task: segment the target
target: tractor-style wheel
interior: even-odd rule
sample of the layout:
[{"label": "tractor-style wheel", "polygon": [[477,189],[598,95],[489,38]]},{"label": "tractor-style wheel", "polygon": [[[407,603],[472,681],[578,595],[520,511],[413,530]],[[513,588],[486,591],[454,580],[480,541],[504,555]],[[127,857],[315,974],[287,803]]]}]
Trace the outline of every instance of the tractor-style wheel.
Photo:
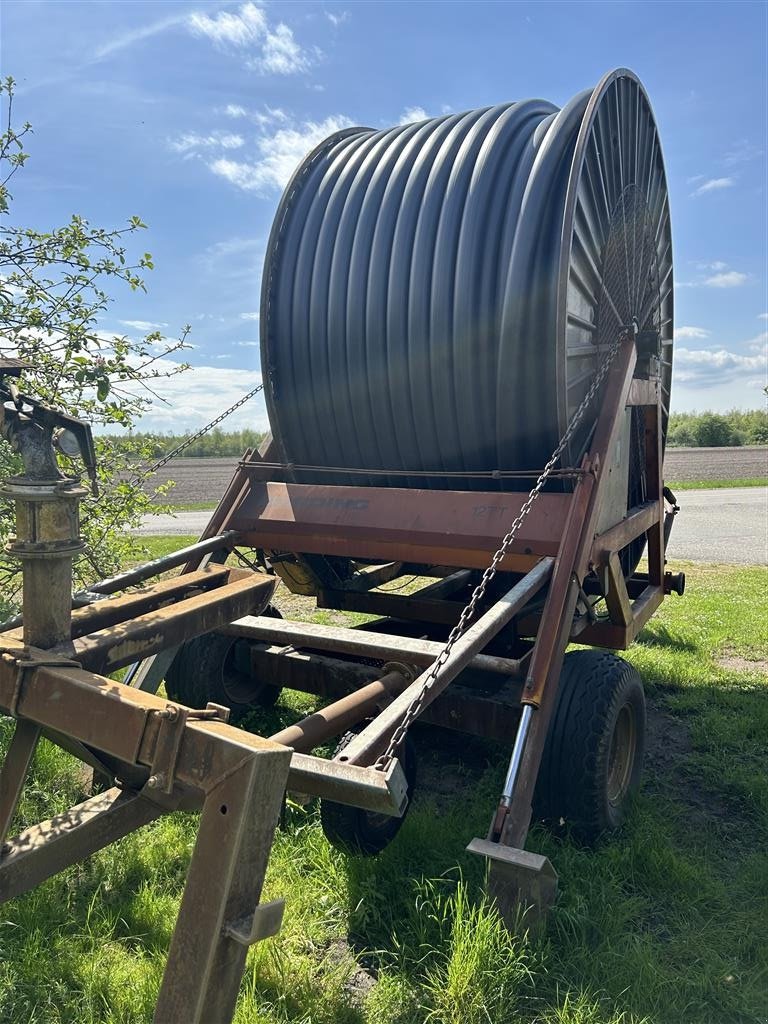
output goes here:
[{"label": "tractor-style wheel", "polygon": [[[326,799],[321,799],[320,806],[321,825],[328,841],[339,850],[348,854],[370,856],[380,853],[395,837],[402,825],[411,801],[416,782],[416,755],[414,743],[408,735],[398,755],[407,780],[408,805],[402,817],[391,816],[337,803]],[[349,732],[343,736],[334,753],[336,757],[355,736],[356,732]]]},{"label": "tractor-style wheel", "polygon": [[639,787],[645,744],[645,698],[641,679],[635,668],[614,654],[594,648],[567,653],[564,660],[557,703],[549,728],[534,798],[534,815],[557,825],[564,823],[576,837],[586,842],[593,842],[603,833],[617,829],[623,821],[630,798]]},{"label": "tractor-style wheel", "polygon": [[235,723],[242,719],[254,706],[271,707],[279,697],[280,688],[260,682],[239,667],[236,655],[236,645],[243,642],[236,637],[211,632],[182,644],[165,676],[166,691],[170,699],[193,708],[204,708],[209,701],[230,708],[230,722]]}]

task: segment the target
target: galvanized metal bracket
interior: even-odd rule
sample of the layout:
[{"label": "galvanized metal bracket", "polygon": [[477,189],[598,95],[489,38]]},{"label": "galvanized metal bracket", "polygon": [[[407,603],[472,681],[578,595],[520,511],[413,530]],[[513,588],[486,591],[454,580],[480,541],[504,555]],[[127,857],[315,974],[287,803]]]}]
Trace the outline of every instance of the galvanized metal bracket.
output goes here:
[{"label": "galvanized metal bracket", "polygon": [[193,709],[170,703],[161,711],[151,713],[161,720],[151,767],[151,773],[144,787],[144,794],[154,800],[159,796],[170,796],[174,788],[176,768],[185,727],[189,720],[217,720],[225,723],[229,720],[230,709],[224,706],[209,702],[205,709]]},{"label": "galvanized metal bracket", "polygon": [[247,915],[225,925],[222,930],[224,935],[247,947],[257,942],[275,935],[280,931],[284,915],[285,899],[277,899],[257,906],[252,915]]}]

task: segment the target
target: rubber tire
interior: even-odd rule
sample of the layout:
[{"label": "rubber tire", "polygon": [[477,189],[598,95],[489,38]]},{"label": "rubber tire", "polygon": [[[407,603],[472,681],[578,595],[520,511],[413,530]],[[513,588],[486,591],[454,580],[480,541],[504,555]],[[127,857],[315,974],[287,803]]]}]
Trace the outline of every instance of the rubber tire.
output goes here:
[{"label": "rubber tire", "polygon": [[[271,707],[277,700],[281,691],[280,687],[264,684],[260,686],[246,674],[241,672],[231,664],[231,654],[239,638],[216,633],[209,633],[192,639],[182,644],[165,676],[166,693],[170,699],[192,708],[204,708],[209,701],[230,708],[230,723],[235,724],[247,715],[254,706]],[[239,687],[244,687],[248,694],[248,701],[240,701],[233,695]]]},{"label": "rubber tire", "polygon": [[[410,807],[416,783],[416,750],[411,737],[407,735],[400,755],[407,782],[408,803],[402,817],[387,816],[325,799],[320,800],[320,818],[323,831],[330,844],[348,855],[375,856],[390,844],[401,828]],[[335,758],[357,734],[353,731],[345,734],[340,741],[334,753]]]},{"label": "rubber tire", "polygon": [[[604,833],[614,831],[622,824],[632,795],[639,788],[645,745],[646,715],[643,685],[637,670],[616,654],[596,649],[585,649],[565,654],[557,703],[548,731],[533,803],[534,817],[565,827],[580,841],[592,844]],[[634,722],[634,755],[625,789],[617,804],[608,799],[609,759],[613,734],[620,713],[625,706]]]}]

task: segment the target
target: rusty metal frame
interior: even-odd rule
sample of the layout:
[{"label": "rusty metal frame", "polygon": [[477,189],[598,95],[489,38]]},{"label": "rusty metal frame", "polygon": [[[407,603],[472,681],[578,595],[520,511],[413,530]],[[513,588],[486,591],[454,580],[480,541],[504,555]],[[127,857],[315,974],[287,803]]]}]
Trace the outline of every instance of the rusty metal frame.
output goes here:
[{"label": "rusty metal frame", "polygon": [[[554,565],[552,558],[545,558],[473,623],[457,641],[450,656],[445,662],[439,676],[434,679],[429,691],[422,700],[422,708],[427,708],[459,674],[550,579]],[[372,764],[382,752],[405,712],[431,675],[431,669],[427,668],[379,715],[348,743],[338,760],[343,763],[356,764]]]},{"label": "rusty metal frame", "polygon": [[533,795],[550,719],[554,709],[565,650],[570,637],[574,615],[584,579],[591,567],[591,555],[596,523],[600,508],[600,495],[606,477],[602,470],[607,465],[618,435],[622,414],[627,402],[637,357],[633,337],[626,336],[605,385],[605,396],[589,451],[581,466],[588,471],[578,479],[574,488],[569,517],[556,561],[522,698],[522,704],[533,711],[526,719],[530,724],[521,749],[519,764],[508,802],[502,800],[487,837],[511,848],[523,848],[530,824]]},{"label": "rusty metal frame", "polygon": [[[0,902],[18,896],[54,874],[164,814],[180,809],[201,809],[200,825],[155,1012],[156,1023],[180,1020],[194,1024],[231,1019],[249,945],[279,930],[283,903],[258,905],[273,835],[286,787],[385,813],[401,814],[406,804],[406,782],[398,764],[385,773],[337,764],[293,751],[286,745],[236,730],[226,724],[227,708],[189,709],[95,673],[77,663],[118,666],[137,656],[207,631],[248,611],[262,611],[274,589],[273,578],[214,566],[73,612],[71,642],[49,650],[34,648],[14,631],[5,632],[0,660],[0,711],[18,719],[0,774]],[[107,766],[121,784],[7,840],[33,754],[41,735],[64,743],[82,756]]]},{"label": "rusty metal frame", "polygon": [[[528,618],[534,640],[521,705],[535,711],[522,749],[514,800],[500,809],[488,837],[511,848],[522,847],[529,827],[531,798],[568,639],[620,649],[628,645],[670,589],[664,570],[664,504],[661,471],[661,414],[656,383],[634,379],[636,356],[634,339],[627,334],[609,378],[595,433],[572,493],[541,496],[536,515],[525,525],[501,569],[524,574],[515,587],[522,588],[545,564],[552,573],[543,609]],[[502,530],[491,525],[498,516],[512,515],[522,503],[524,496],[370,488],[305,485],[270,479],[270,467],[249,467],[253,484],[216,524],[239,532],[245,542],[266,550],[291,551],[299,561],[306,554],[445,564],[464,572],[485,566]],[[607,469],[626,406],[642,406],[645,425],[648,500],[600,535],[595,531]],[[448,624],[455,622],[462,603],[427,597],[425,593],[393,595],[363,589],[358,583],[355,587],[319,587],[317,604]],[[230,633],[288,645],[356,653],[383,653],[387,640],[353,639],[353,630],[314,631],[285,622],[273,628],[264,620],[227,627]],[[388,700],[387,705],[343,751],[344,763],[372,764],[430,672],[428,668],[413,684]],[[424,710],[471,660],[481,656],[490,639],[526,607],[532,594],[528,593],[507,619],[500,614],[500,603],[491,604],[465,637],[458,665],[441,675],[424,704]],[[632,584],[633,599],[619,563],[618,552],[642,533],[648,538],[649,578],[642,588]],[[589,575],[601,578],[608,614],[604,621],[578,614],[577,607]],[[415,647],[406,637],[395,637],[390,644],[402,654]],[[433,650],[417,651],[425,662]]]},{"label": "rusty metal frame", "polygon": [[[463,675],[455,680],[419,717],[419,721],[508,745],[519,721],[522,681],[520,677],[484,674],[467,678]],[[317,695],[331,701],[353,694],[381,678],[382,670],[374,666],[305,650],[299,651],[284,647],[274,646],[265,648],[253,647],[251,653],[254,678],[267,683]]]},{"label": "rusty metal frame", "polygon": [[[241,534],[243,544],[262,549],[419,563],[484,570],[507,523],[518,513],[526,495],[515,493],[451,491],[423,491],[411,489],[299,484],[256,479],[224,521],[224,526]],[[543,556],[556,556],[570,502],[570,494],[543,494],[539,499],[536,516],[527,520],[501,570],[527,573]]]},{"label": "rusty metal frame", "polygon": [[[385,660],[397,660],[428,668],[443,647],[440,642],[365,630],[289,621],[265,616],[246,616],[220,629],[220,633],[298,648],[335,652]],[[521,660],[479,653],[468,663],[468,667],[504,676],[520,676]]]},{"label": "rusty metal frame", "polygon": [[[179,733],[171,787],[154,792],[149,776],[144,787],[114,788],[22,833],[4,844],[0,858],[0,901],[16,897],[55,873],[176,807],[202,807],[200,826],[155,1015],[155,1021],[182,1020],[194,1023],[229,1019],[233,1010],[247,948],[226,929],[237,928],[243,917],[258,917],[261,886],[292,757],[284,746],[236,731],[221,721],[192,721],[192,713],[179,719]],[[41,667],[26,673],[16,701],[17,727],[38,732],[50,726],[119,760],[126,770],[140,765],[148,769],[154,762],[162,725],[174,717],[173,706],[160,698],[144,694],[78,668],[51,665],[49,654],[9,640],[0,663],[0,708],[7,712],[19,685],[18,660],[37,660]],[[10,751],[1,774],[10,797],[4,804],[5,819],[18,798],[29,760]]]},{"label": "rusty metal frame", "polygon": [[[383,769],[371,767],[429,678],[419,718],[502,740],[517,728],[513,785],[475,851],[496,860],[498,890],[518,890],[526,871],[534,871],[537,889],[551,897],[557,882],[550,864],[522,852],[531,819],[531,800],[568,640],[614,648],[626,648],[676,582],[666,572],[661,407],[656,382],[635,380],[636,345],[628,333],[609,374],[595,432],[571,493],[543,493],[500,566],[506,593],[492,592],[435,676],[430,670],[443,645],[435,640],[398,635],[394,622],[382,632],[311,626],[263,617],[275,585],[274,577],[216,565],[236,543],[297,561],[321,606],[363,610],[442,627],[455,623],[463,605],[460,596],[486,567],[506,525],[522,507],[524,494],[301,485],[286,481],[255,452],[246,452],[200,543],[174,557],[182,575],[115,598],[115,590],[149,579],[159,562],[104,582],[76,600],[68,636],[44,650],[34,645],[27,626],[3,632],[0,662],[0,710],[18,719],[0,778],[0,901],[20,894],[58,870],[175,808],[201,808],[200,826],[156,1011],[156,1021],[227,1021],[232,1016],[248,945],[279,929],[282,906],[258,906],[274,828],[286,787],[379,813],[402,814],[407,800],[405,777],[396,759]],[[336,698],[329,706],[268,739],[231,729],[224,708],[187,709],[151,693],[178,644],[213,630],[250,640],[253,665],[269,665],[270,678]],[[39,736],[47,736],[118,778],[119,785],[5,842]],[[627,405],[642,407],[649,499],[598,535],[595,530],[610,458]],[[439,581],[411,595],[377,592],[377,585],[424,566],[441,568]],[[617,552],[643,533],[648,541],[648,573],[625,581]],[[335,762],[312,756],[308,750],[373,715]],[[138,661],[148,665],[157,654],[161,660],[126,685],[102,675]],[[488,694],[454,681],[470,667],[498,680]],[[346,578],[333,570],[332,557],[377,561]],[[378,671],[334,660],[333,655],[396,660]],[[590,578],[606,601],[607,617],[596,619],[587,591]],[[512,642],[494,648],[488,645],[511,630]]]}]

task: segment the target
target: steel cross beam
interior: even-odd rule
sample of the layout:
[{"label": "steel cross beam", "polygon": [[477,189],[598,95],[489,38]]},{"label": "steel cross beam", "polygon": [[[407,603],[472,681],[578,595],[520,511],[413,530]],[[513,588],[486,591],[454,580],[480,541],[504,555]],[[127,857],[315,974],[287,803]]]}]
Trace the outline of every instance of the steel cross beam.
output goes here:
[{"label": "steel cross beam", "polygon": [[[360,655],[367,658],[404,661],[410,664],[429,667],[445,645],[439,642],[347,627],[337,627],[252,615],[241,618],[217,631],[229,635],[284,645],[296,649],[303,648]],[[503,657],[478,654],[469,663],[469,667],[506,676],[515,676],[520,674],[520,660]]]},{"label": "steel cross beam", "polygon": [[[552,558],[545,558],[486,611],[457,641],[450,656],[436,674],[422,704],[422,710],[427,708],[451,682],[514,617],[546,583],[552,572],[553,562]],[[433,673],[429,667],[381,713],[348,744],[337,760],[342,763],[370,764],[382,751],[414,700],[421,692]]]},{"label": "steel cross beam", "polygon": [[[0,713],[13,713],[43,729],[62,734],[127,767],[143,766],[145,778],[153,767],[160,729],[165,721],[184,709],[155,695],[75,667],[49,664],[46,652],[22,647],[17,641],[0,659]],[[382,772],[295,753],[290,761],[289,788],[382,813],[401,815],[406,805],[406,783],[400,768]],[[184,789],[200,789],[208,773],[214,775],[221,763],[219,749],[250,752],[270,742],[216,720],[188,719],[175,772],[177,780]],[[25,659],[24,679],[19,680],[20,672],[12,650]]]},{"label": "steel cross beam", "polygon": [[[284,483],[272,480],[254,479],[233,506],[223,525],[240,533],[243,544],[271,550],[396,561],[484,570],[507,524],[514,519],[526,496],[516,493],[422,490],[417,489]],[[536,516],[527,518],[500,567],[501,571],[528,572],[544,557],[556,555],[567,512],[570,495],[545,493],[538,498]]]}]

